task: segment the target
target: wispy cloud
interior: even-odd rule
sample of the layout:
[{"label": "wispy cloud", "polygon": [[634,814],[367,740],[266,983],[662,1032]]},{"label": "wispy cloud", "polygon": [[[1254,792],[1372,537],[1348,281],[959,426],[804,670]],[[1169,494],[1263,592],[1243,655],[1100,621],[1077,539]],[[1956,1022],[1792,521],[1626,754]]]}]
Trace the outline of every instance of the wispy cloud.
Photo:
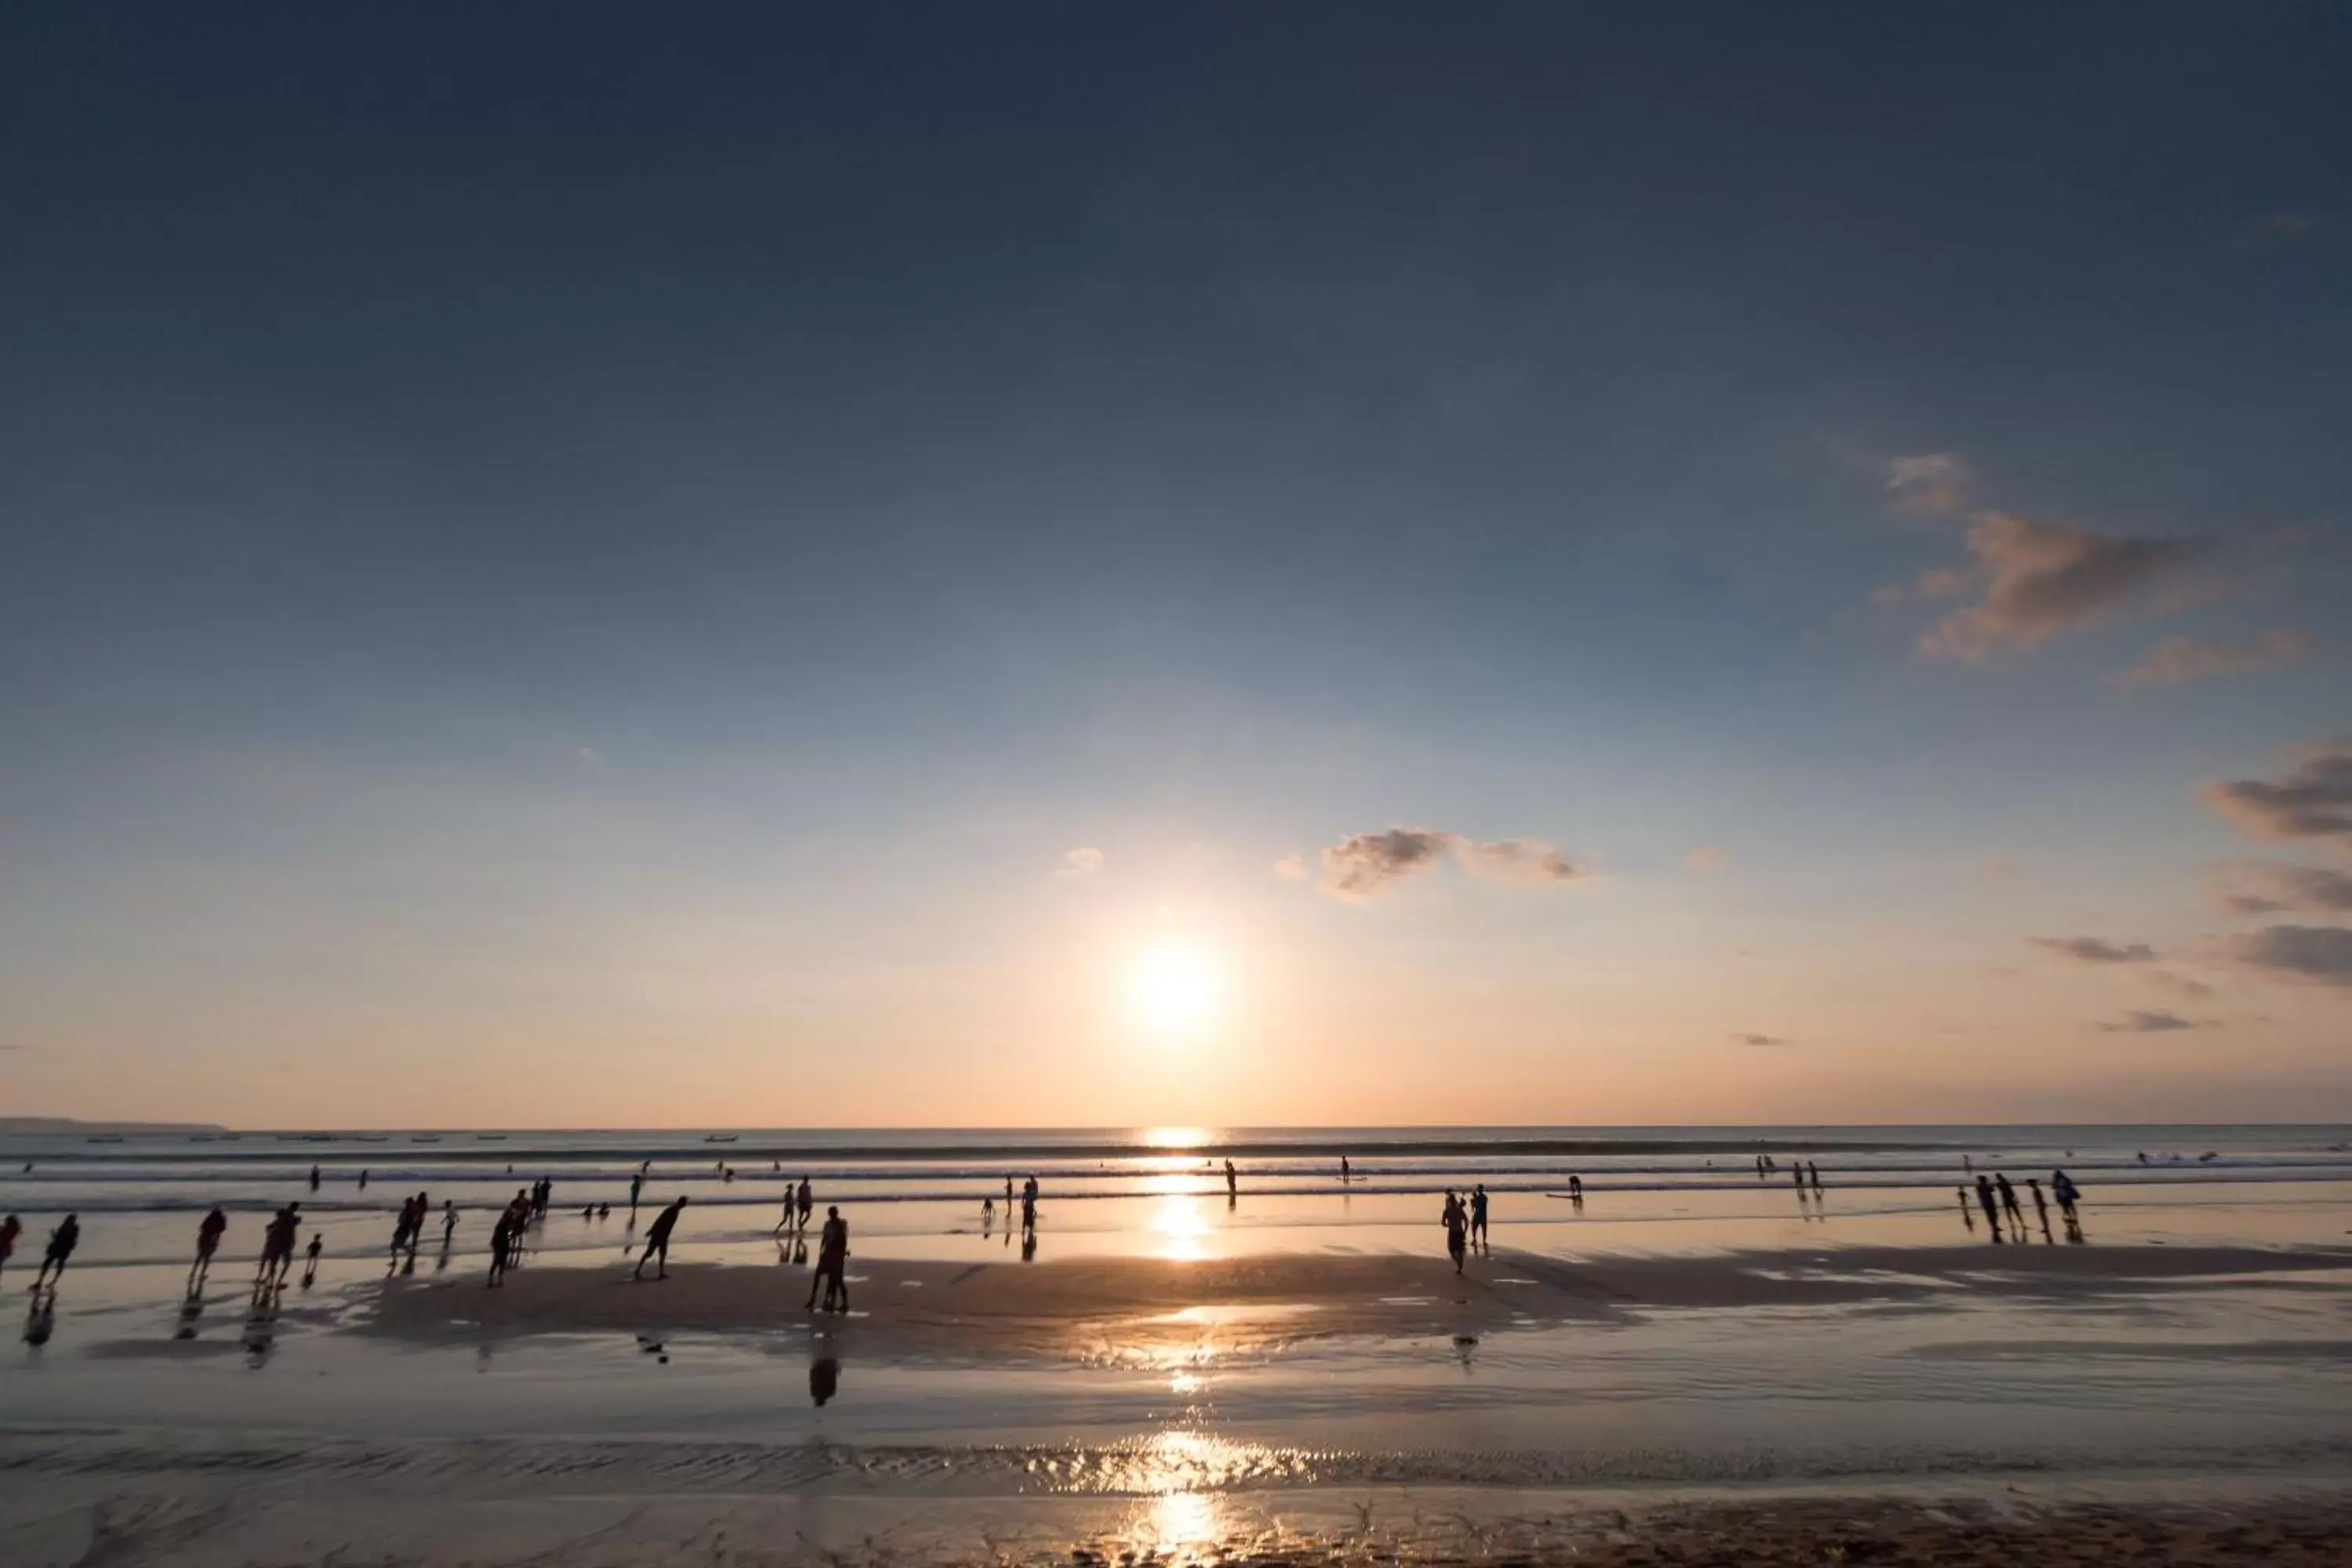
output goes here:
[{"label": "wispy cloud", "polygon": [[1379,832],[1358,834],[1322,850],[1323,890],[1337,897],[1361,900],[1378,896],[1402,880],[1424,871],[1452,852],[1470,873],[1484,879],[1528,885],[1559,884],[1580,879],[1586,874],[1555,846],[1540,840],[1508,838],[1483,842],[1446,830],[1401,826]]},{"label": "wispy cloud", "polygon": [[2120,944],[2093,936],[2053,937],[2035,936],[2025,939],[2028,944],[2057,956],[2089,964],[2112,964],[2152,962],[2159,955],[2146,943]]},{"label": "wispy cloud", "polygon": [[2175,1032],[2201,1029],[2214,1026],[2211,1020],[2192,1020],[2166,1010],[2132,1010],[2122,1020],[2096,1025],[2101,1032],[2144,1034]]},{"label": "wispy cloud", "polygon": [[2207,784],[2201,794],[2206,803],[2255,838],[2274,841],[2318,840],[2335,843],[2339,847],[2352,852],[2352,740],[2339,740],[2297,750],[2298,764],[2284,779],[2219,781]]},{"label": "wispy cloud", "polygon": [[2255,248],[2288,244],[2308,237],[2318,227],[2318,217],[2314,214],[2297,211],[2279,211],[2258,215],[2248,225],[2242,239],[2243,245]]},{"label": "wispy cloud", "polygon": [[2221,901],[2223,907],[2238,914],[2255,915],[2290,910],[2314,912],[2352,912],[2352,874],[2323,867],[2275,862],[2242,862],[2228,868]]},{"label": "wispy cloud", "polygon": [[1562,883],[1580,879],[1585,873],[1573,864],[1558,847],[1540,840],[1507,838],[1482,843],[1462,839],[1455,845],[1460,860],[1467,871],[1484,879],[1530,885]]},{"label": "wispy cloud", "polygon": [[2352,989],[2352,928],[2307,926],[2287,924],[2272,926],[2231,939],[2224,951],[2241,966],[2268,977]]},{"label": "wispy cloud", "polygon": [[1106,858],[1102,849],[1091,847],[1078,847],[1068,850],[1061,857],[1055,874],[1058,877],[1067,879],[1089,878],[1098,874],[1104,868]]},{"label": "wispy cloud", "polygon": [[1965,505],[1971,476],[1965,463],[1954,453],[1932,453],[1894,457],[1888,463],[1886,487],[1897,510],[1916,513],[1938,514],[1956,511]]},{"label": "wispy cloud", "polygon": [[1780,1047],[1795,1043],[1788,1037],[1751,1032],[1735,1032],[1728,1037],[1734,1043],[1750,1047]]},{"label": "wispy cloud", "polygon": [[2103,535],[2074,525],[2043,522],[1999,510],[1974,513],[1966,538],[1972,561],[1966,576],[1976,601],[1954,611],[1924,634],[1918,646],[1928,655],[1982,665],[2032,649],[2063,634],[2092,625],[2122,607],[2140,590],[2179,572],[2196,560],[2196,547],[2185,542]]},{"label": "wispy cloud", "polygon": [[2157,987],[2188,997],[2200,998],[2214,994],[2216,988],[2210,984],[2192,977],[2168,971],[2152,971],[2147,973],[2147,979]]},{"label": "wispy cloud", "polygon": [[2107,683],[2121,688],[2176,685],[2212,676],[2246,673],[2289,667],[2301,661],[2309,651],[2309,640],[2298,631],[2281,629],[2250,644],[2223,645],[2187,637],[2170,638],[2154,647],[2137,665],[2108,677]]},{"label": "wispy cloud", "polygon": [[1722,869],[1730,865],[1733,858],[1729,851],[1717,847],[1708,846],[1693,848],[1685,857],[1685,863],[1692,870],[1711,871]]},{"label": "wispy cloud", "polygon": [[1286,880],[1298,881],[1305,880],[1310,873],[1304,857],[1293,852],[1279,858],[1272,863],[1271,869],[1276,877]]}]

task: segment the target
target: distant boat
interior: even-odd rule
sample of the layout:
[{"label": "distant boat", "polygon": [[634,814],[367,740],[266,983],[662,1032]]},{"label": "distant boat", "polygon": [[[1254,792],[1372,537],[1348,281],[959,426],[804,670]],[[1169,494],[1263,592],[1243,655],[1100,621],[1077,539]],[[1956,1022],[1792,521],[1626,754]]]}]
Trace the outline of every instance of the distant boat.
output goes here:
[{"label": "distant boat", "polygon": [[475,1133],[475,1137],[478,1141],[495,1142],[504,1142],[507,1135],[496,1133]]},{"label": "distant boat", "polygon": [[87,1136],[85,1142],[89,1143],[105,1144],[118,1144],[124,1142],[122,1135],[102,1134]]},{"label": "distant boat", "polygon": [[738,1142],[740,1135],[732,1133],[719,1134],[715,1133],[706,1136],[704,1142],[708,1143],[732,1143]]},{"label": "distant boat", "polygon": [[439,1135],[412,1135],[412,1142],[422,1143],[436,1143],[442,1141]]}]

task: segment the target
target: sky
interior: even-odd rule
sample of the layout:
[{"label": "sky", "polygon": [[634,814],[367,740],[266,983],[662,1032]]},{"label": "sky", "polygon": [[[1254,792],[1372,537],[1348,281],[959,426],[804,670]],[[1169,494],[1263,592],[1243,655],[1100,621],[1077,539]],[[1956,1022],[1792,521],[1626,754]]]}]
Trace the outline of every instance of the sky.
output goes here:
[{"label": "sky", "polygon": [[0,26],[0,1112],[281,1126],[948,1126],[2352,1120],[2352,13],[2336,4],[1784,5],[609,6],[16,5]]}]

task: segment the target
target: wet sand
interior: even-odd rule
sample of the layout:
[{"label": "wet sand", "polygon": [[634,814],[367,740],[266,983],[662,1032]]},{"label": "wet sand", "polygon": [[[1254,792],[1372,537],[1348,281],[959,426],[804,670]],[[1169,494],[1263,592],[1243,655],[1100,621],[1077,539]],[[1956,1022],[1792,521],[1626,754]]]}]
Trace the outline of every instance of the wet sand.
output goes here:
[{"label": "wet sand", "polygon": [[989,1563],[997,1568],[1214,1563],[1298,1568],[1359,1564],[1654,1568],[1668,1564],[1884,1564],[1890,1568],[2001,1568],[2151,1563],[2205,1568],[2231,1564],[2339,1564],[2352,1557],[2352,1488],[2318,1479],[2224,1497],[2188,1489],[2010,1487],[1862,1497],[1800,1493],[1720,1493],[1675,1499],[1536,1492],[1339,1490],[1280,1502],[1179,1493],[1108,1504],[1032,1499],[939,1505],[798,1496],[621,1499],[578,1495],[451,1506],[384,1494],[256,1501],[226,1490],[31,1498],[0,1477],[0,1500],[18,1521],[12,1568],[224,1568],[348,1561],[382,1568],[784,1568],[804,1564]]},{"label": "wet sand", "polygon": [[1265,1255],[1193,1262],[1125,1257],[994,1264],[885,1260],[853,1266],[851,1315],[808,1313],[809,1273],[801,1268],[679,1264],[663,1279],[633,1280],[626,1268],[523,1268],[495,1290],[472,1279],[390,1279],[359,1324],[365,1331],[421,1342],[453,1342],[534,1334],[621,1332],[655,1336],[683,1331],[738,1334],[818,1323],[846,1351],[870,1356],[988,1361],[1024,1358],[1102,1359],[1105,1345],[1146,1352],[1212,1338],[1225,1351],[1329,1337],[1486,1336],[1519,1327],[1623,1322],[1651,1310],[1821,1307],[1954,1297],[2052,1300],[2226,1289],[2256,1278],[2279,1289],[2352,1269],[2352,1249],[2183,1247],[1846,1248],[1697,1257],[1611,1257],[1580,1261],[1499,1249],[1456,1276],[1446,1258],[1388,1253]]}]

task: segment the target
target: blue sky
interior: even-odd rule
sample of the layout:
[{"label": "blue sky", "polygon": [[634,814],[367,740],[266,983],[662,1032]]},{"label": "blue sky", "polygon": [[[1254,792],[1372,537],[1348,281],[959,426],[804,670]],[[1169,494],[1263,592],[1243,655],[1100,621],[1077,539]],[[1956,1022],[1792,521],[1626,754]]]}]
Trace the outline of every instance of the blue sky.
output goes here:
[{"label": "blue sky", "polygon": [[[2328,829],[2261,844],[2198,794],[2210,780],[2287,777],[2295,747],[2352,732],[2343,520],[2352,424],[2352,22],[2333,5],[1512,8],[1452,19],[1411,7],[712,8],[688,19],[612,7],[16,7],[0,27],[0,1088],[28,1110],[295,1121],[978,1121],[1186,1120],[1645,1120],[2074,1114],[2352,1112],[2346,975],[2255,963],[2213,887],[2241,859],[2342,866]],[[1540,887],[1479,879],[1458,850],[1360,899],[1329,897],[1324,852],[1395,826],[1558,846],[1580,875]],[[1231,995],[1199,1038],[1141,1044],[1118,976],[1168,942],[1205,951]],[[2053,963],[2049,934],[2150,943],[2182,992],[2148,990],[2154,963]],[[1049,1067],[1043,1106],[975,1062]],[[2115,685],[2171,637],[2167,680]],[[2160,1010],[2189,1028],[2103,1029]]]}]

